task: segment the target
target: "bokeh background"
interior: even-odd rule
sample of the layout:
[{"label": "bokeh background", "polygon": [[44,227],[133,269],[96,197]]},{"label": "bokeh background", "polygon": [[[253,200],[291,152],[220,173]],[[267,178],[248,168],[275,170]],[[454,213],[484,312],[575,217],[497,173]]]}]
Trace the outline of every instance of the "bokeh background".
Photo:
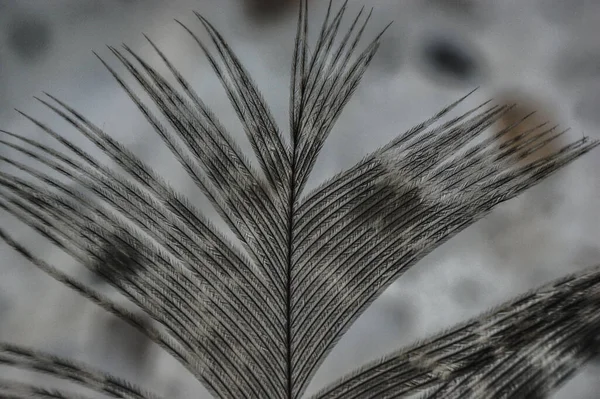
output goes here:
[{"label": "bokeh background", "polygon": [[[375,8],[369,30],[372,34],[393,20],[381,48],[360,87],[333,132],[316,167],[311,186],[354,163],[367,153],[479,85],[480,89],[468,101],[467,108],[491,98],[522,104],[521,111],[538,110],[536,117],[571,127],[567,140],[585,136],[600,137],[600,1],[589,0],[370,0],[367,5]],[[161,142],[93,54],[92,49],[118,67],[105,45],[127,44],[151,60],[157,61],[141,33],[149,34],[187,76],[228,127],[244,140],[223,90],[197,46],[172,18],[177,18],[205,37],[191,10],[202,12],[221,30],[252,73],[282,126],[286,127],[289,74],[296,17],[295,0],[0,0],[0,128],[46,140],[34,126],[12,109],[16,107],[68,132],[70,128],[32,98],[46,90],[71,104],[112,135],[124,141],[192,199],[200,196]],[[475,315],[497,303],[561,275],[600,262],[600,176],[600,152],[592,153],[518,198],[507,203],[432,253],[395,283],[353,326],[318,372],[310,392],[367,361]],[[131,328],[72,293],[0,244],[0,340],[35,346],[65,356],[71,356],[119,374],[169,398],[208,398],[205,390],[187,375],[186,371]],[[118,298],[115,294],[26,227],[0,213],[0,223],[38,255]],[[552,397],[559,398],[597,398],[600,391],[600,362],[593,362]],[[313,34],[320,23],[327,0],[310,0]],[[0,367],[0,374],[27,380],[47,381],[38,375],[18,374]],[[357,11],[365,0],[350,0],[350,10]]]}]

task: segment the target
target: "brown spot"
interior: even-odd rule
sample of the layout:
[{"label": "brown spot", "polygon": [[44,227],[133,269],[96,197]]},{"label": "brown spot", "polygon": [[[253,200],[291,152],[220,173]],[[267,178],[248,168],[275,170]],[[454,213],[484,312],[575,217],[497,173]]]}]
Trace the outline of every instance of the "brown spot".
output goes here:
[{"label": "brown spot", "polygon": [[[141,262],[139,253],[136,249],[125,244],[116,245],[105,243],[100,250],[99,256],[101,260],[95,263],[92,267],[95,272],[94,283],[108,282],[103,275],[108,275],[118,279],[121,275],[133,278],[143,270],[139,263]],[[126,237],[127,232],[123,231],[117,231],[111,239],[122,238]]]},{"label": "brown spot", "polygon": [[[553,108],[538,98],[524,93],[514,91],[512,92],[503,93],[496,97],[499,103],[509,105],[516,104],[516,106],[502,116],[495,125],[498,132],[520,121],[521,122],[502,137],[501,143],[505,143],[516,138],[520,135],[546,122],[547,124],[533,132],[534,135],[552,127],[558,125]],[[540,147],[519,162],[524,165],[548,156],[557,151],[561,146],[561,140],[558,138]],[[544,140],[564,129],[559,126],[555,131],[545,136]],[[532,112],[536,113],[521,121],[521,120]],[[519,140],[521,143],[528,138]]]}]

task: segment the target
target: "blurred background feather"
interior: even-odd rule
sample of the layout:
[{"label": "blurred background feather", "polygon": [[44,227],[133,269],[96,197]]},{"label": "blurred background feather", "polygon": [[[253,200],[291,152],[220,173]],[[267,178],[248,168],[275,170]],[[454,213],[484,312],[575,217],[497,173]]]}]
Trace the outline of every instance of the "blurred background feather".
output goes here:
[{"label": "blurred background feather", "polygon": [[[477,86],[481,87],[470,105],[486,99],[518,104],[518,108],[497,124],[496,130],[513,123],[537,109],[523,129],[543,121],[569,128],[571,137],[600,137],[600,48],[597,43],[600,3],[592,0],[563,1],[553,0],[408,0],[404,1],[374,0],[373,28],[395,21],[363,82],[324,148],[309,186],[351,165],[367,153]],[[0,128],[45,140],[30,123],[13,111],[14,107],[39,114],[41,108],[31,98],[45,90],[79,107],[90,119],[127,144],[193,199],[198,194],[186,178],[175,172],[176,160],[154,140],[143,139],[150,131],[139,113],[90,51],[107,52],[104,45],[124,42],[149,59],[155,57],[141,33],[146,33],[162,47],[183,72],[241,142],[246,140],[234,118],[222,117],[231,111],[227,98],[205,60],[173,18],[189,21],[197,9],[220,27],[261,88],[279,123],[286,127],[289,69],[295,26],[295,0],[172,0],[167,3],[156,0],[54,0],[50,3],[34,0],[0,1]],[[359,319],[321,367],[309,390],[309,394],[359,364],[476,314],[497,303],[544,282],[599,261],[600,254],[599,156],[591,154],[518,198],[500,206],[492,214],[435,251],[400,279]],[[79,359],[120,374],[170,398],[201,397],[202,388],[179,365],[127,325],[86,302],[52,280],[0,244],[0,338]],[[97,282],[33,232],[3,214],[0,223],[24,243],[46,253],[47,259],[89,282]],[[599,368],[594,362],[556,394],[557,398],[596,398],[600,389]],[[326,2],[310,0],[312,20],[319,24]],[[53,125],[67,127],[49,113],[43,119]],[[106,254],[127,264],[128,254]]]}]

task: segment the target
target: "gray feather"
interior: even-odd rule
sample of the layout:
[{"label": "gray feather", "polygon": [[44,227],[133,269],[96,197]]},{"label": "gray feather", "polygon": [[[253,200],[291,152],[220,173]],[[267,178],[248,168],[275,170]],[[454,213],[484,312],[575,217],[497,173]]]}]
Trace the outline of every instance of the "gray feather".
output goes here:
[{"label": "gray feather", "polygon": [[[490,212],[497,204],[509,200],[598,145],[585,137],[528,164],[522,161],[564,133],[543,124],[513,137],[509,135],[518,123],[473,144],[495,122],[512,109],[512,105],[492,106],[486,103],[453,118],[448,117],[467,95],[363,158],[360,162],[309,191],[304,188],[327,138],[378,50],[384,29],[359,50],[370,14],[360,9],[345,32],[340,31],[348,1],[335,12],[330,3],[314,47],[309,50],[307,1],[300,1],[291,77],[289,139],[285,138],[254,81],[223,37],[205,17],[196,13],[215,50],[211,50],[192,29],[180,23],[200,47],[223,86],[249,140],[259,167],[254,166],[193,88],[155,44],[147,39],[178,84],[174,85],[128,47],[109,49],[138,86],[134,87],[104,59],[100,59],[197,186],[204,193],[241,245],[228,241],[195,205],[175,190],[145,162],[73,108],[52,95],[40,100],[119,167],[110,168],[40,120],[21,114],[65,148],[61,151],[16,133],[0,131],[0,144],[37,163],[37,167],[3,156],[0,160],[20,173],[0,172],[0,208],[28,225],[123,294],[153,320],[152,324],[41,259],[0,228],[0,238],[41,270],[138,329],[174,357],[217,398],[301,398],[318,367],[351,325],[388,286],[431,251]],[[541,288],[451,330],[369,364],[318,393],[315,398],[386,398],[420,393],[428,397],[537,397],[558,386],[582,366],[598,343],[598,266]],[[48,374],[115,398],[151,398],[156,397],[104,372],[48,354],[0,343],[0,364]],[[0,380],[2,397],[76,397],[30,385]],[[139,96],[146,93],[160,113],[153,113]]]}]

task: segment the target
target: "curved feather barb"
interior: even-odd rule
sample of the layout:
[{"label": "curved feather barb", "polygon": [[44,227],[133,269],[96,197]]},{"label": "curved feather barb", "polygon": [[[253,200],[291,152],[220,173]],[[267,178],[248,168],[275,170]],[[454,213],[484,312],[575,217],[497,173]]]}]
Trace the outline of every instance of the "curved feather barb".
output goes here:
[{"label": "curved feather barb", "polygon": [[[489,212],[495,205],[514,197],[599,144],[584,138],[528,162],[522,161],[564,133],[542,125],[516,135],[510,134],[518,123],[486,136],[487,129],[514,106],[484,104],[452,119],[448,117],[462,98],[310,192],[304,188],[319,154],[338,117],[358,85],[381,41],[381,34],[360,45],[370,14],[362,10],[350,19],[349,29],[342,31],[347,1],[335,12],[330,2],[315,45],[309,51],[307,1],[301,1],[291,74],[289,140],[277,124],[256,85],[226,41],[204,16],[196,14],[213,46],[206,45],[192,29],[181,24],[196,41],[226,91],[259,163],[254,166],[203,101],[155,43],[147,39],[178,82],[174,85],[128,47],[109,49],[135,81],[136,88],[99,57],[242,244],[240,248],[225,238],[192,202],[176,191],[144,161],[73,108],[51,95],[39,100],[120,167],[113,170],[59,132],[27,114],[22,114],[65,148],[63,152],[16,133],[1,131],[0,144],[35,162],[37,167],[3,155],[0,161],[19,173],[0,171],[0,208],[27,224],[122,293],[155,321],[149,324],[108,297],[69,276],[38,257],[0,228],[0,238],[46,273],[132,325],[182,363],[217,398],[300,398],[322,361],[361,313],[398,277],[433,249]],[[499,397],[507,393],[519,396],[559,384],[586,360],[586,348],[597,345],[598,309],[598,267],[533,292],[455,329],[375,362],[319,393],[315,398],[382,398],[423,393],[430,397]],[[149,398],[154,397],[106,373],[47,354],[0,343],[0,364],[45,373],[116,398]],[[65,393],[2,380],[0,391],[6,397],[75,397]],[[139,97],[144,91],[160,112],[155,115]]]},{"label": "curved feather barb", "polygon": [[[75,384],[79,384],[91,390],[118,398],[129,399],[153,399],[158,397],[145,392],[118,378],[105,373],[90,369],[84,365],[75,363],[67,359],[63,359],[47,354],[8,344],[0,344],[0,364],[7,365],[17,368],[45,373]],[[30,391],[31,394],[41,394],[41,390],[32,386],[28,386],[21,384],[0,383],[0,389]]]}]

